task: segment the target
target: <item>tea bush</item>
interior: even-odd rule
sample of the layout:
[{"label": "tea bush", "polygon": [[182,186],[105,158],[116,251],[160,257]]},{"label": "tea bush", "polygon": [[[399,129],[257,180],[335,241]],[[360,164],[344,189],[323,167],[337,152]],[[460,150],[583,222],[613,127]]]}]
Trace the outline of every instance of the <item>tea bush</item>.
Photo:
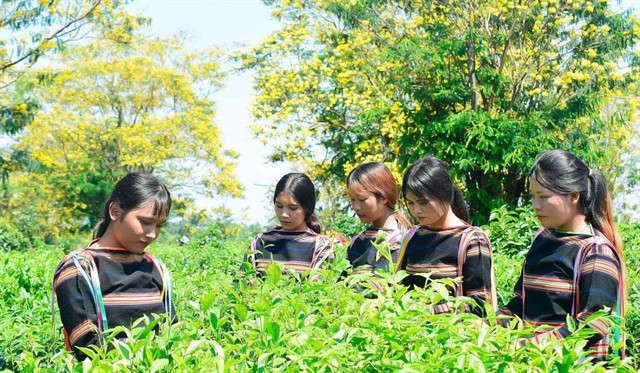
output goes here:
[{"label": "tea bush", "polygon": [[488,224],[482,227],[489,237],[495,252],[502,253],[512,256],[524,257],[532,241],[533,236],[539,227],[539,223],[533,211],[530,206],[512,208],[508,205],[504,205],[491,211]]},{"label": "tea bush", "polygon": [[[337,259],[330,268],[318,270],[309,281],[282,274],[276,266],[269,267],[265,279],[255,279],[250,271],[239,275],[242,258],[252,236],[246,233],[240,236],[224,232],[218,227],[210,230],[186,246],[179,246],[168,239],[149,248],[171,269],[174,286],[174,300],[180,321],[170,327],[159,318],[147,326],[141,322],[125,332],[130,335],[126,341],[112,341],[114,348],[107,350],[95,348],[88,352],[92,358],[78,363],[65,351],[59,318],[56,314],[56,335],[53,341],[49,309],[52,272],[64,253],[63,248],[55,248],[4,252],[0,263],[0,357],[0,371],[30,372],[51,371],[69,372],[104,371],[138,372],[245,371],[257,372],[276,371],[309,371],[332,372],[356,371],[531,372],[604,371],[603,366],[595,366],[584,360],[583,346],[590,331],[578,330],[564,341],[550,341],[540,346],[513,347],[517,341],[534,332],[522,324],[511,330],[494,326],[495,316],[489,311],[487,326],[476,315],[462,313],[433,315],[428,312],[428,304],[445,300],[460,308],[465,299],[449,299],[444,283],[438,282],[428,289],[407,292],[406,288],[397,285],[402,275],[383,273],[382,282],[388,284],[380,294],[373,291],[363,275],[340,279],[340,274],[348,265],[344,246],[337,245]],[[510,297],[521,266],[521,259],[500,248],[495,248],[495,265],[500,305]],[[632,341],[638,340],[638,296],[632,292],[629,298],[631,311],[628,320],[630,359],[608,368],[619,371],[635,371],[638,352]],[[626,226],[620,230],[624,233],[629,268],[637,268],[639,226]],[[630,286],[638,287],[638,272],[629,269]],[[506,243],[513,238],[498,238],[499,231],[492,231],[492,240]],[[151,328],[156,321],[162,325],[157,335]],[[356,284],[364,291],[353,291]]]},{"label": "tea bush", "polygon": [[341,213],[333,217],[333,218],[326,228],[330,231],[335,232],[342,234],[346,237],[352,237],[360,233],[366,229],[367,225],[360,222],[360,220],[356,217],[349,216],[346,214]]}]

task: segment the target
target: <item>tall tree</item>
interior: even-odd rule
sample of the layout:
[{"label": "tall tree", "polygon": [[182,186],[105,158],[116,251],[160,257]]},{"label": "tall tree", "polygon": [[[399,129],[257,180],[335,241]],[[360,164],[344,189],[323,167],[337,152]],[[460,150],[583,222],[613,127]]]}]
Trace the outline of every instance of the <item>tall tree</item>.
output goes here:
[{"label": "tall tree", "polygon": [[631,125],[638,98],[627,94],[640,60],[634,53],[640,34],[640,25],[632,13],[612,11],[610,1],[547,0],[543,1],[501,0],[478,1],[474,0],[265,0],[285,26],[242,57],[246,68],[257,70],[255,84],[258,94],[254,105],[255,135],[277,146],[272,158],[307,162],[317,176],[342,179],[359,162],[375,159],[390,162],[400,171],[423,154],[433,154],[445,160],[465,191],[478,218],[486,217],[493,203],[517,203],[525,193],[525,175],[537,154],[550,148],[564,148],[616,175],[621,171],[620,155],[625,152],[638,129]]},{"label": "tall tree", "polygon": [[235,152],[223,149],[220,131],[214,122],[215,111],[211,96],[221,85],[220,54],[214,50],[188,54],[184,49],[184,39],[176,37],[171,39],[141,39],[125,44],[102,40],[61,52],[52,67],[36,71],[29,77],[40,82],[33,93],[36,100],[42,103],[42,108],[20,137],[15,149],[27,153],[39,166],[15,175],[9,213],[14,219],[24,218],[26,211],[33,211],[32,219],[42,221],[46,216],[54,235],[61,231],[94,225],[103,200],[115,181],[128,172],[136,171],[153,172],[161,176],[176,191],[180,186],[197,187],[202,194],[226,196],[240,196],[242,190],[235,177]]},{"label": "tall tree", "polygon": [[127,1],[117,0],[8,0],[0,2],[0,90],[7,87],[37,62],[40,57],[63,50],[68,42],[89,36],[99,35],[113,40],[126,41],[130,40],[132,31],[141,23],[147,20],[127,14],[121,6]]},{"label": "tall tree", "polygon": [[[128,14],[124,9],[125,0],[7,0],[0,2],[0,134],[13,135],[22,130],[34,117],[40,106],[33,98],[25,94],[25,85],[15,85],[19,78],[33,67],[41,57],[49,56],[65,49],[70,42],[91,38],[106,38],[126,43],[131,40],[132,34],[139,25],[148,23],[148,19]],[[15,168],[16,164],[25,161],[23,153],[12,153],[7,149],[3,149],[0,158],[2,185],[5,192],[9,171]]]}]

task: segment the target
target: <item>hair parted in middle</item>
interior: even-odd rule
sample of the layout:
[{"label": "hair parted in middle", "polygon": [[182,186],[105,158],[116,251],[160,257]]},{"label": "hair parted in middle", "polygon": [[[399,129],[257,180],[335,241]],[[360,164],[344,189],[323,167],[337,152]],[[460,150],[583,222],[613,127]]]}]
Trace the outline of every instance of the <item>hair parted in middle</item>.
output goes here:
[{"label": "hair parted in middle", "polygon": [[409,167],[405,172],[403,177],[402,192],[405,203],[408,192],[417,197],[428,197],[428,199],[444,204],[450,205],[454,214],[459,218],[465,221],[469,221],[469,213],[468,208],[461,191],[453,182],[447,166],[442,160],[432,156],[424,156]]},{"label": "hair parted in middle", "polygon": [[298,202],[305,212],[305,224],[316,233],[320,234],[322,229],[321,224],[319,220],[314,213],[316,201],[316,193],[314,184],[306,174],[302,173],[288,173],[281,178],[276,185],[273,198],[273,204],[281,193],[289,194],[291,196]]}]

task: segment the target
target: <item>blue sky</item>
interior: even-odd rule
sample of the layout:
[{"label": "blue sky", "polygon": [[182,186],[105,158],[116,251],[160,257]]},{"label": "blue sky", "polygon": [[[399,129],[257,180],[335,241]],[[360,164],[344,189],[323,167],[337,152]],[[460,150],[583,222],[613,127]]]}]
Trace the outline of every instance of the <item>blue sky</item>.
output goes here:
[{"label": "blue sky", "polygon": [[[128,7],[131,12],[151,17],[153,21],[150,31],[151,35],[169,36],[184,30],[192,39],[191,46],[195,49],[217,46],[231,47],[236,43],[255,45],[277,28],[278,24],[270,17],[270,9],[258,0],[138,0],[132,2]],[[248,72],[238,76],[231,76],[226,80],[225,87],[214,97],[217,109],[217,117],[216,122],[223,132],[225,147],[239,151],[240,155],[237,164],[237,173],[240,181],[246,188],[244,200],[228,200],[223,202],[232,209],[237,220],[249,223],[257,222],[265,225],[274,215],[271,200],[268,191],[282,175],[293,170],[286,164],[272,164],[267,161],[268,148],[252,137],[249,127],[252,123],[250,106],[254,93],[251,86],[251,77]],[[640,8],[640,0],[623,0],[620,6],[624,9],[632,7],[636,9]],[[221,201],[209,201],[201,199],[199,203],[204,207]]]},{"label": "blue sky", "polygon": [[[132,2],[128,7],[131,12],[153,18],[150,31],[151,35],[170,36],[180,31],[185,31],[191,40],[190,44],[195,50],[215,46],[233,47],[235,43],[255,45],[277,28],[278,24],[271,19],[269,9],[260,0],[144,0]],[[241,153],[237,165],[237,174],[245,189],[246,198],[242,200],[227,200],[223,202],[233,210],[236,219],[250,223],[256,222],[264,224],[274,215],[270,196],[267,195],[269,188],[273,186],[282,175],[290,171],[289,165],[268,163],[266,156],[270,151],[251,135],[249,128],[252,123],[250,106],[253,95],[251,77],[249,73],[228,77],[224,86],[214,98],[217,112],[216,124],[221,128],[226,148],[233,149]],[[201,199],[197,202],[204,207],[221,202]]]}]

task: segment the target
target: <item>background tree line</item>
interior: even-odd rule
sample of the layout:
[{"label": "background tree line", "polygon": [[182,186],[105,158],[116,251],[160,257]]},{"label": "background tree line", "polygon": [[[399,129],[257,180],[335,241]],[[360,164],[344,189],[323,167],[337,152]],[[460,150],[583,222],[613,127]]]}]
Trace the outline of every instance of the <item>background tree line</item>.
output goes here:
[{"label": "background tree line", "polygon": [[[217,195],[240,196],[242,191],[234,172],[236,152],[223,148],[211,96],[219,88],[227,72],[221,65],[230,53],[243,71],[253,71],[257,96],[253,106],[255,136],[274,146],[272,161],[286,160],[300,165],[322,184],[325,196],[340,189],[348,172],[362,161],[379,160],[391,166],[398,177],[409,164],[426,153],[445,159],[468,198],[477,224],[486,222],[491,210],[503,205],[520,205],[526,198],[525,176],[537,153],[553,148],[564,148],[602,169],[619,192],[634,185],[638,175],[637,121],[640,23],[630,11],[617,9],[614,1],[550,0],[546,1],[308,0],[264,0],[283,27],[252,49],[187,51],[184,38],[152,39],[143,35],[150,20],[128,14],[122,1],[19,1],[0,3],[0,129],[14,140],[3,149],[0,213],[11,224],[30,236],[55,236],[92,227],[98,203],[121,175],[134,170],[159,173],[176,191],[201,170],[207,171],[188,187]],[[195,224],[209,218],[186,194],[178,193],[177,215]],[[45,56],[46,63],[34,64]]]},{"label": "background tree line", "polygon": [[491,209],[503,204],[516,205],[527,195],[525,176],[536,155],[554,147],[568,150],[603,170],[617,191],[623,190],[637,178],[637,147],[631,145],[637,134],[638,80],[640,23],[630,11],[615,10],[614,1],[583,1],[577,0],[519,1],[358,0],[348,1],[316,0],[266,0],[284,26],[262,44],[241,56],[245,67],[256,71],[255,89],[260,93],[254,105],[255,135],[276,146],[272,160],[288,159],[305,163],[315,176],[342,183],[349,171],[362,161],[377,160],[393,164],[398,174],[423,154],[432,154],[446,161],[460,185],[464,188],[477,222],[485,222]]},{"label": "background tree line", "polygon": [[[114,183],[127,173],[133,171],[154,172],[170,185],[176,201],[174,212],[194,225],[208,218],[207,214],[193,205],[193,189],[201,194],[239,196],[243,191],[235,176],[235,152],[222,147],[220,130],[215,123],[215,108],[211,96],[220,87],[224,74],[220,65],[223,54],[215,49],[188,52],[182,35],[167,39],[147,37],[144,32],[149,20],[127,14],[122,1],[25,1],[3,2],[0,8],[2,34],[11,38],[0,40],[2,81],[6,82],[0,92],[2,111],[0,122],[5,133],[12,135],[13,143],[4,149],[2,164],[5,172],[0,207],[2,216],[30,237],[54,238],[61,235],[90,229],[95,225],[101,201],[105,200]],[[36,61],[46,55],[46,62],[33,66]]]}]

